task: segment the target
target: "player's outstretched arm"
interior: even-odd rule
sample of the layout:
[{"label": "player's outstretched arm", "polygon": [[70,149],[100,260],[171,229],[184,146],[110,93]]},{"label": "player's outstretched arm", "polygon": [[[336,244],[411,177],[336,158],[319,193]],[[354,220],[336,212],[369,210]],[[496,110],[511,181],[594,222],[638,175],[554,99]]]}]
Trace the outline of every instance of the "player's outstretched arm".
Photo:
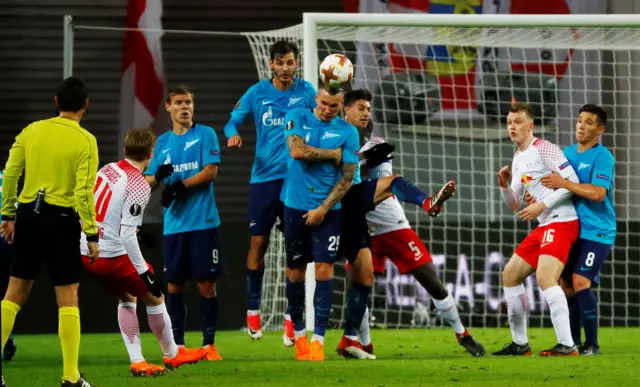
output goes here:
[{"label": "player's outstretched arm", "polygon": [[297,135],[291,135],[287,137],[287,143],[291,157],[297,160],[302,160],[310,162],[331,161],[338,163],[342,160],[342,149],[340,148],[331,150],[329,149],[322,149],[313,147],[305,144],[303,138]]},{"label": "player's outstretched arm", "polygon": [[[587,183],[582,183],[563,178],[563,177],[558,174],[554,173],[553,174],[543,177],[541,181],[545,187],[555,189],[564,189],[574,194],[586,199],[598,202],[602,202],[606,196],[608,188],[604,186]],[[605,179],[609,178],[607,175]]]}]

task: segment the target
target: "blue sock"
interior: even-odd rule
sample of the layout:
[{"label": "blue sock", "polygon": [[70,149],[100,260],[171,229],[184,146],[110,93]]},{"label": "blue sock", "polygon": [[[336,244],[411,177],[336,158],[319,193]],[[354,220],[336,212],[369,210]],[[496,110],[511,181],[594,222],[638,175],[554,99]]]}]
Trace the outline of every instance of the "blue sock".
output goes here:
[{"label": "blue sock", "polygon": [[287,277],[286,284],[286,292],[289,305],[291,309],[290,313],[292,321],[294,325],[294,330],[301,331],[305,329],[305,323],[303,317],[305,306],[305,282],[291,282]]},{"label": "blue sock", "polygon": [[248,293],[248,310],[260,310],[261,295],[262,285],[264,273],[264,270],[254,270],[248,269],[247,273]]},{"label": "blue sock", "polygon": [[218,302],[216,297],[212,298],[201,297],[200,298],[200,304],[201,326],[203,334],[203,346],[211,345],[215,343],[215,336],[218,318]]},{"label": "blue sock", "polygon": [[324,281],[320,280],[316,280],[316,286],[314,296],[315,323],[314,334],[320,336],[324,337],[332,303],[333,293],[332,295],[333,281],[329,280]]},{"label": "blue sock", "polygon": [[166,297],[167,303],[167,307],[171,320],[175,343],[178,345],[185,345],[184,337],[186,314],[186,305],[184,301],[184,294],[178,293],[173,294],[169,293]]},{"label": "blue sock", "polygon": [[584,327],[585,335],[585,342],[599,348],[598,337],[598,325],[597,302],[596,297],[591,288],[587,288],[576,293],[576,297],[580,306],[581,316],[582,314],[582,323]]},{"label": "blue sock", "polygon": [[402,177],[398,177],[393,180],[391,184],[391,189],[392,193],[396,196],[399,201],[411,203],[415,204],[418,206],[422,206],[423,202],[428,196],[414,184],[408,181]]},{"label": "blue sock", "polygon": [[353,283],[347,294],[347,304],[344,334],[346,336],[356,336],[361,325],[368,303],[371,287],[362,285],[357,283]]},{"label": "blue sock", "polygon": [[581,338],[581,331],[582,327],[581,320],[581,312],[577,297],[573,296],[574,297],[567,297],[568,306],[570,315],[570,325],[571,333],[573,340],[576,345],[580,345],[582,343]]}]

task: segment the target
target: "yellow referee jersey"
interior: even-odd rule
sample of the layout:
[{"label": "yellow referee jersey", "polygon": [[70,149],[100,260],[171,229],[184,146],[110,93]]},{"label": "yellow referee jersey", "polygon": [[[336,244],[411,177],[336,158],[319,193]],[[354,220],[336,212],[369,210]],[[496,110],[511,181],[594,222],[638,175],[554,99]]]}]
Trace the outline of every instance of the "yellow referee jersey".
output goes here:
[{"label": "yellow referee jersey", "polygon": [[73,208],[79,215],[83,223],[83,229],[87,235],[97,235],[98,231],[95,212],[93,191],[99,162],[97,144],[95,137],[73,120],[58,117],[34,122],[22,130],[13,145],[4,171],[2,205],[0,213],[14,217],[16,213],[16,200],[18,181],[24,169],[25,174],[24,187],[17,200],[21,203],[29,203],[35,201],[39,190],[43,189],[45,193],[44,200],[48,204],[62,207]]}]

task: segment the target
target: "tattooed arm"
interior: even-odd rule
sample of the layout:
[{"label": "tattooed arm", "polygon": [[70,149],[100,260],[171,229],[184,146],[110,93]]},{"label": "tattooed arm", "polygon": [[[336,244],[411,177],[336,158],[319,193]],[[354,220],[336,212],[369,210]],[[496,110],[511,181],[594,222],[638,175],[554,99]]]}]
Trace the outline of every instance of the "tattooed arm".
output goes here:
[{"label": "tattooed arm", "polygon": [[305,143],[302,137],[295,135],[291,135],[286,138],[290,154],[295,160],[302,160],[310,162],[331,161],[335,162],[336,164],[340,162],[342,158],[342,152],[341,148],[330,150],[332,149],[323,149],[312,147],[306,144]]},{"label": "tattooed arm", "polygon": [[331,210],[342,199],[352,186],[354,177],[356,172],[357,164],[355,163],[343,163],[342,167],[343,177],[338,181],[322,204],[315,209],[307,212],[304,217],[308,226],[317,226],[322,223],[327,212]]}]

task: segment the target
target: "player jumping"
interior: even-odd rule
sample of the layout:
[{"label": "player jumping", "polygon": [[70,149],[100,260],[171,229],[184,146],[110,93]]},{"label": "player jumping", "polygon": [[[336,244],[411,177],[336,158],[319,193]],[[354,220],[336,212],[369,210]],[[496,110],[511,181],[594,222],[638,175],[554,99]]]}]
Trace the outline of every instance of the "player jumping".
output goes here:
[{"label": "player jumping", "polygon": [[155,176],[163,165],[173,164],[174,173],[165,180],[166,186],[162,194],[162,204],[164,208],[164,234],[163,239],[164,261],[164,274],[168,284],[167,304],[173,327],[175,340],[179,346],[183,346],[186,314],[185,295],[187,279],[196,279],[200,295],[200,313],[203,338],[203,346],[208,350],[204,360],[222,360],[214,344],[218,315],[216,281],[223,271],[223,258],[220,253],[220,241],[219,232],[220,220],[214,198],[214,181],[217,175],[220,161],[220,149],[215,131],[210,127],[193,123],[194,95],[185,85],[169,91],[165,106],[171,117],[173,128],[159,137],[149,166],[144,175],[151,186],[159,182]]},{"label": "player jumping", "polygon": [[508,308],[508,318],[512,336],[512,343],[505,345],[502,350],[493,353],[494,356],[517,355],[530,355],[532,351],[527,338],[527,316],[528,308],[523,281],[535,272],[537,281],[549,306],[551,319],[557,336],[558,344],[552,348],[541,352],[540,356],[574,356],[579,354],[572,338],[569,321],[569,311],[565,295],[558,283],[559,278],[567,260],[571,246],[578,238],[580,231],[580,224],[571,197],[571,192],[565,189],[552,190],[543,186],[541,179],[546,175],[555,172],[575,183],[579,180],[573,168],[558,146],[547,141],[534,137],[533,132],[534,125],[532,108],[525,104],[513,104],[507,118],[508,131],[511,139],[517,146],[511,169],[507,165],[498,172],[498,179],[504,200],[514,212],[520,208],[525,190],[535,198],[537,202],[530,205],[517,213],[523,221],[531,221],[537,218],[539,225],[519,245],[504,269],[502,276],[505,296]]},{"label": "player jumping", "polygon": [[[240,148],[243,143],[236,127],[252,116],[256,128],[257,140],[255,157],[250,181],[249,214],[249,225],[251,236],[251,241],[247,259],[248,304],[247,309],[247,333],[253,340],[262,338],[260,311],[261,294],[265,263],[264,258],[269,245],[270,233],[278,217],[282,219],[283,206],[280,197],[287,168],[286,163],[287,158],[286,145],[283,135],[285,128],[285,114],[290,110],[296,108],[312,109],[315,105],[315,90],[309,82],[296,78],[295,73],[298,63],[299,49],[294,43],[282,40],[273,44],[270,48],[270,67],[274,75],[271,79],[259,82],[248,89],[236,105],[224,130],[230,148]],[[285,316],[285,329],[292,337],[293,331],[290,315]],[[285,344],[293,344],[288,342],[285,334]]]},{"label": "player jumping", "polygon": [[[581,183],[576,183],[565,179],[558,175],[548,175],[542,179],[542,184],[551,189],[563,188],[573,193],[573,200],[581,223],[580,238],[573,247],[562,275],[561,284],[567,296],[571,323],[571,333],[581,355],[599,355],[597,301],[594,293],[591,289],[591,282],[599,283],[599,274],[604,261],[611,252],[616,234],[616,217],[613,201],[613,184],[615,161],[610,151],[599,143],[600,135],[604,132],[607,119],[606,113],[602,107],[588,103],[580,109],[576,124],[576,137],[577,143],[564,149],[565,155],[575,170]],[[585,342],[581,345],[581,326],[584,326]]]},{"label": "player jumping", "polygon": [[[446,322],[453,327],[459,342],[472,356],[483,356],[484,349],[468,332],[462,324],[453,298],[446,289],[437,274],[429,253],[419,237],[411,228],[398,199],[393,195],[379,203],[374,203],[375,210],[366,211],[363,235],[358,238],[348,238],[357,243],[361,240],[368,240],[369,230],[373,230],[371,243],[362,242],[356,247],[357,259],[352,269],[353,281],[347,295],[347,316],[344,335],[338,347],[338,353],[344,356],[360,358],[359,347],[373,356],[373,349],[368,332],[367,303],[369,291],[373,283],[373,272],[383,273],[386,257],[390,258],[403,274],[410,272],[432,297],[435,305]],[[365,155],[370,148],[385,142],[380,137],[370,139],[373,129],[370,119],[372,93],[365,89],[359,89],[347,93],[345,100],[345,119],[356,127],[360,133],[361,154]],[[361,167],[362,177],[369,180],[361,184],[363,186],[393,177],[390,159],[371,169],[364,162]],[[423,206],[431,216],[437,216],[442,209],[444,203],[455,191],[455,182],[449,182],[442,187],[438,194],[425,200],[428,206]],[[354,185],[343,202],[343,212],[353,205],[344,203],[359,189]],[[348,309],[363,309],[362,319],[354,319]],[[366,203],[366,196],[355,200]]]},{"label": "player jumping", "polygon": [[[163,361],[167,368],[174,369],[184,364],[198,362],[206,353],[206,349],[188,349],[175,345],[171,321],[166,309],[159,281],[155,278],[153,268],[143,257],[138,244],[136,230],[141,224],[144,210],[149,200],[151,189],[142,174],[146,169],[153,154],[156,137],[151,129],[132,129],[125,136],[125,159],[105,166],[98,172],[95,188],[96,217],[99,225],[99,235],[100,259],[94,262],[88,255],[86,236],[82,233],[81,244],[82,257],[85,270],[119,300],[118,311],[118,320],[123,339],[130,357],[130,370],[134,376],[157,376],[166,374],[166,369],[146,362],[142,354],[138,318],[136,312],[137,298],[142,299],[146,305],[149,326],[158,340],[163,352]],[[156,174],[157,179],[161,180],[171,174],[171,169],[169,165],[161,167]]]}]

